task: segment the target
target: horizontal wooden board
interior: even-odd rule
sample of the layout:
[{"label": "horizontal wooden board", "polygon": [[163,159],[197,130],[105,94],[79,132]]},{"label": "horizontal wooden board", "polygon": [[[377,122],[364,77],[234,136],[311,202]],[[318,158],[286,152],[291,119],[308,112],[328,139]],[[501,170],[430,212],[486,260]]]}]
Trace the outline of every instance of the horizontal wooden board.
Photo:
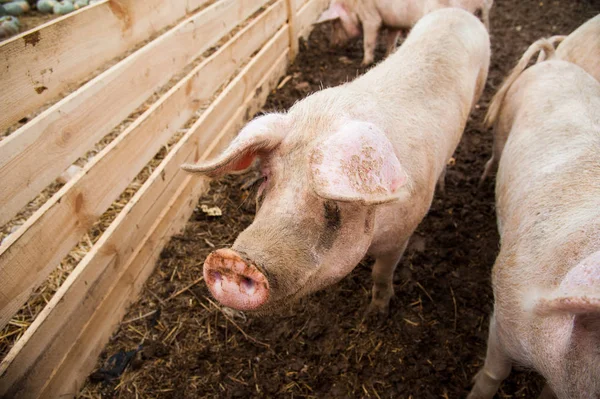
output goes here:
[{"label": "horizontal wooden board", "polygon": [[[159,206],[152,206],[145,217],[154,221],[138,246],[118,266],[104,273],[96,291],[98,302],[92,317],[83,328],[74,330],[78,335],[76,340],[60,340],[68,345],[55,353],[63,358],[59,367],[52,372],[42,391],[30,391],[33,381],[16,385],[24,388],[16,397],[56,397],[75,394],[95,364],[97,356],[129,304],[135,297],[153,268],[161,249],[173,233],[181,230],[196,205],[199,195],[205,188],[206,179],[188,175],[179,169],[181,161],[189,162],[198,159],[198,152],[217,137],[221,137],[219,129],[223,122],[226,129],[251,115],[247,109],[258,110],[277,81],[284,74],[287,63],[287,49],[278,55],[279,42],[284,42],[288,35],[284,28],[254,59],[227,88],[177,145],[136,196],[127,210],[122,211],[123,218],[116,224],[121,225],[140,203],[154,201],[148,194],[158,186],[164,187],[163,196],[169,199],[165,206],[161,197]],[[228,143],[218,143],[212,152],[205,153],[205,157],[211,156]],[[171,181],[165,184],[164,175],[172,175]],[[238,96],[240,92],[248,94],[245,98]],[[187,159],[182,159],[181,154],[187,154]],[[205,132],[217,132],[212,134],[201,134]],[[232,101],[238,107],[231,107]],[[174,183],[178,185],[170,189]],[[103,250],[98,246],[98,252]]]},{"label": "horizontal wooden board", "polygon": [[[199,104],[207,102],[218,87],[240,65],[243,60],[257,50],[285,20],[285,10],[282,2],[278,2],[259,18],[243,30],[227,45],[198,67],[182,80],[99,154],[78,176],[73,179],[39,210],[15,235],[0,254],[0,326],[4,325],[22,305],[33,289],[41,283],[88,229],[109,206],[176,130],[182,126],[196,110]],[[207,81],[206,76],[214,78]]]},{"label": "horizontal wooden board", "polygon": [[306,4],[306,0],[290,0],[295,10],[299,10],[301,8]]},{"label": "horizontal wooden board", "polygon": [[297,16],[296,21],[298,36],[301,36],[307,39],[309,34],[313,27],[312,23],[313,24],[317,19],[322,12],[328,7],[329,1],[327,0],[309,0],[298,12]]},{"label": "horizontal wooden board", "polygon": [[[144,102],[150,95],[190,62],[213,45],[233,28],[265,4],[267,0],[221,0],[186,20],[92,80],[79,89],[44,112],[0,143],[0,225],[5,223],[70,165]],[[0,287],[0,304],[2,295]]]},{"label": "horizontal wooden board", "polygon": [[0,131],[5,129],[49,101],[54,100],[69,86],[85,79],[98,68],[112,59],[121,55],[147,38],[184,17],[204,4],[209,0],[180,0],[170,1],[168,6],[161,0],[105,0],[35,28],[0,44],[0,56],[4,63],[0,81],[0,90],[3,94],[3,111],[0,115]]},{"label": "horizontal wooden board", "polygon": [[[93,298],[100,297],[112,281],[114,274],[137,246],[151,226],[159,209],[168,205],[164,198],[177,189],[182,180],[181,176],[174,177],[179,170],[178,165],[193,157],[196,146],[188,145],[187,151],[179,150],[171,165],[149,179],[161,179],[152,183],[148,189],[139,191],[144,194],[143,201],[138,201],[139,194],[131,201],[58,291],[55,296],[0,365],[0,385],[11,385],[36,366],[35,376],[44,375],[43,363],[51,364],[54,359],[48,352],[51,346],[65,346],[71,342],[93,312],[98,301]],[[140,117],[141,121],[123,135],[128,138],[122,140],[105,153],[104,162],[99,162],[73,186],[78,192],[88,191],[88,195],[93,195],[97,187],[92,184],[86,188],[86,180],[93,182],[98,179],[91,175],[95,173],[106,177],[102,183],[121,192],[123,183],[118,181],[120,175],[116,172],[126,160],[112,155],[121,153],[126,157],[135,153],[135,143],[149,141],[147,133],[153,129],[164,130],[160,121],[177,117],[180,112],[186,116],[184,120],[196,109],[195,103],[208,100],[224,80],[237,69],[241,62],[261,47],[285,21],[285,12],[283,0],[279,0],[193,71],[146,113]],[[278,38],[269,48],[274,57],[285,49],[285,42]],[[174,132],[179,126],[171,121],[170,127]],[[64,201],[56,202],[56,207],[63,206]],[[52,224],[57,218],[47,218]],[[204,79],[207,75],[215,78],[210,80]],[[104,275],[103,283],[96,281]],[[61,348],[56,353],[62,354],[65,350]],[[143,167],[147,159],[140,162]]]}]

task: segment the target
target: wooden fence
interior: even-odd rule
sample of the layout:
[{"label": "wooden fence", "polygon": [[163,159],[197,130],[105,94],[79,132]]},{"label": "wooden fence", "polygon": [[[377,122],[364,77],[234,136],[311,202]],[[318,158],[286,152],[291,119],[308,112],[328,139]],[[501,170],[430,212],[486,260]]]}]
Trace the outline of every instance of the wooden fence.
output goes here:
[{"label": "wooden fence", "polygon": [[[4,130],[49,102],[54,103],[0,141],[0,226],[9,223],[68,167],[83,156],[173,78],[180,79],[89,161],[82,170],[55,193],[0,245],[0,330],[5,327],[39,287],[162,148],[177,134],[183,134],[78,264],[0,364],[0,397],[15,398],[75,396],[94,366],[98,356],[129,305],[136,298],[168,238],[182,230],[202,193],[208,189],[207,180],[185,174],[179,165],[212,157],[227,145],[247,119],[258,112],[298,51],[298,37],[307,33],[328,0],[172,0],[167,8],[158,0],[105,0],[20,35],[0,45],[4,66],[0,81],[3,92],[0,129]],[[62,94],[97,71],[101,72],[68,95]],[[200,56],[205,58],[190,71],[183,70]],[[199,114],[199,118],[185,130],[186,122]]]}]

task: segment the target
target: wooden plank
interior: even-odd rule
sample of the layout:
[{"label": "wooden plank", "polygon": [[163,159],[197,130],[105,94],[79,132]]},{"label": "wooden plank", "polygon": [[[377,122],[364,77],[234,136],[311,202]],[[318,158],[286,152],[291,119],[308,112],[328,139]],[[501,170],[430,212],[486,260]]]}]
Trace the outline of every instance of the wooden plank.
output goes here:
[{"label": "wooden plank", "polygon": [[286,0],[286,4],[288,19],[288,23],[289,27],[288,31],[289,33],[290,49],[289,53],[290,55],[290,63],[293,63],[298,53],[299,47],[297,31],[296,16],[296,5],[294,0]]},{"label": "wooden plank", "polygon": [[[285,19],[283,0],[279,0],[235,36],[208,59],[192,71],[145,113],[127,130],[123,133],[122,138],[103,153],[90,171],[82,176],[72,185],[72,189],[85,194],[86,199],[99,189],[104,192],[103,185],[108,185],[115,195],[122,191],[127,180],[120,179],[119,174],[114,172],[136,151],[135,147],[138,142],[157,142],[154,150],[146,151],[136,170],[147,163],[149,159],[166,140],[196,109],[195,104],[208,101],[219,86],[244,60],[253,53],[281,26]],[[139,233],[138,221],[120,236],[113,240],[114,248],[118,248],[129,239],[135,241],[135,234]],[[44,329],[39,336],[33,340],[38,350],[59,331],[60,327],[56,330]],[[60,222],[59,215],[40,219],[39,225],[45,222],[51,229],[55,224],[64,225]],[[27,332],[27,336],[33,333],[38,322],[45,317],[43,312]],[[0,366],[0,375],[10,361],[13,350]],[[153,129],[157,132],[167,132],[158,139],[148,136]],[[54,207],[66,206],[68,202],[54,198]],[[64,305],[80,303],[82,297],[64,302]],[[60,243],[52,242],[44,246],[56,248]],[[67,310],[61,308],[60,317],[65,317]],[[93,281],[94,276],[86,276],[86,282]],[[112,257],[114,252],[107,252],[102,254]],[[163,127],[165,121],[169,121],[169,128]],[[24,371],[27,367],[21,365],[17,368]],[[215,79],[206,80],[205,76],[211,76]],[[136,155],[132,161],[137,161],[140,155]],[[127,249],[121,249],[119,253],[126,253]],[[78,239],[75,233],[71,241]],[[68,250],[71,245],[66,245],[64,250]],[[25,341],[21,340],[15,349]],[[120,153],[122,158],[113,156]],[[54,235],[46,235],[49,239]],[[45,327],[51,325],[46,322]],[[51,208],[47,213],[53,212]]]},{"label": "wooden plank", "polygon": [[293,5],[293,9],[297,11],[298,10],[304,6],[306,2],[306,0],[291,0]]},{"label": "wooden plank", "polygon": [[322,12],[326,9],[329,3],[329,0],[310,0],[298,11],[297,20],[297,28],[298,36],[302,37],[306,40],[313,28],[313,24],[317,19]]},{"label": "wooden plank", "polygon": [[3,187],[0,191],[0,225],[6,222],[70,165],[147,99],[151,94],[191,61],[213,45],[234,27],[265,4],[268,0],[221,0],[179,24],[168,32],[120,62],[44,112],[0,143],[0,181]]},{"label": "wooden plank", "polygon": [[[64,395],[75,395],[95,363],[99,353],[130,302],[134,300],[147,277],[154,268],[154,264],[169,236],[184,226],[196,204],[199,196],[205,187],[206,180],[191,176],[180,170],[180,163],[198,160],[197,154],[210,142],[214,151],[205,152],[203,158],[210,157],[228,142],[213,145],[215,134],[201,135],[202,132],[218,131],[219,127],[225,125],[224,131],[231,131],[231,126],[252,115],[249,110],[257,111],[284,72],[287,64],[287,50],[277,53],[280,43],[286,43],[287,28],[283,28],[226,89],[160,165],[149,180],[112,225],[111,234],[122,228],[129,229],[127,225],[135,222],[130,215],[150,206],[150,210],[141,214],[150,227],[137,247],[131,254],[105,272],[99,282],[88,284],[94,287],[86,297],[87,305],[91,310],[97,309],[83,328],[73,328],[71,323],[67,324],[70,338],[64,339],[65,330],[58,336],[59,344],[53,340],[50,344],[56,360],[63,361],[52,372],[42,391],[32,389],[33,384],[39,386],[45,382],[44,374],[39,373],[39,361],[28,374],[28,380],[16,382],[6,394],[16,397],[58,397]],[[111,242],[109,238],[95,245],[95,257],[102,253]],[[154,205],[154,196],[150,193],[161,189],[160,204]],[[58,306],[69,300],[69,296],[59,299],[53,298],[53,303]],[[0,381],[0,395],[4,394],[5,380]],[[52,357],[46,351],[41,362]],[[172,177],[170,182],[165,183],[165,175]],[[72,291],[75,286],[71,285],[67,292]],[[73,315],[79,317],[79,311]],[[77,279],[82,280],[81,274]]]},{"label": "wooden plank", "polygon": [[[58,193],[16,233],[17,237],[0,255],[0,326],[4,325],[21,306],[35,287],[40,284],[80,238],[172,135],[189,119],[201,103],[206,103],[224,80],[238,68],[245,59],[258,49],[286,21],[283,0],[279,0],[241,31],[218,51],[191,72],[141,116],[99,154],[83,171]],[[280,52],[286,45],[278,42]],[[138,143],[147,143],[143,147]]]},{"label": "wooden plank", "polygon": [[165,6],[163,0],[113,0],[97,3],[33,29],[4,42],[0,47],[0,53],[4,63],[0,80],[0,90],[3,94],[3,111],[0,115],[0,131],[5,129],[49,101],[54,100],[70,85],[80,82],[105,63],[127,51],[145,39],[180,19],[201,6],[209,0],[181,0],[169,2],[169,6]]}]

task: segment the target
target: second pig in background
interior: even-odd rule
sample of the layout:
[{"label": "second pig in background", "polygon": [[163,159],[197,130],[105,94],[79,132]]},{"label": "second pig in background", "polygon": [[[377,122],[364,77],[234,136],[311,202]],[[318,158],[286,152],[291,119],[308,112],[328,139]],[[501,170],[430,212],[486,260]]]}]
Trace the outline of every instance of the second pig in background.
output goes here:
[{"label": "second pig in background", "polygon": [[381,28],[387,28],[386,45],[386,56],[395,50],[398,39],[403,30],[409,30],[423,17],[429,13],[445,7],[457,7],[475,14],[480,14],[485,27],[489,30],[489,14],[494,0],[332,0],[329,7],[319,18],[316,22],[317,24],[331,21],[332,27],[330,42],[332,46],[342,46],[349,40],[358,38],[362,32],[364,50],[363,65],[371,65],[374,61],[374,56],[378,35]]}]

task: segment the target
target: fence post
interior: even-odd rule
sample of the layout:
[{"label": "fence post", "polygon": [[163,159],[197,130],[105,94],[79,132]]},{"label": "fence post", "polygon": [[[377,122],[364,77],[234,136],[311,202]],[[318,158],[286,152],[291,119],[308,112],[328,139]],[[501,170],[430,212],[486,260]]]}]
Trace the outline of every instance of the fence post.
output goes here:
[{"label": "fence post", "polygon": [[289,40],[289,48],[290,46],[289,56],[290,64],[293,63],[299,51],[297,26],[296,19],[295,0],[286,0],[287,11],[288,17],[288,22],[289,30],[288,28]]}]

